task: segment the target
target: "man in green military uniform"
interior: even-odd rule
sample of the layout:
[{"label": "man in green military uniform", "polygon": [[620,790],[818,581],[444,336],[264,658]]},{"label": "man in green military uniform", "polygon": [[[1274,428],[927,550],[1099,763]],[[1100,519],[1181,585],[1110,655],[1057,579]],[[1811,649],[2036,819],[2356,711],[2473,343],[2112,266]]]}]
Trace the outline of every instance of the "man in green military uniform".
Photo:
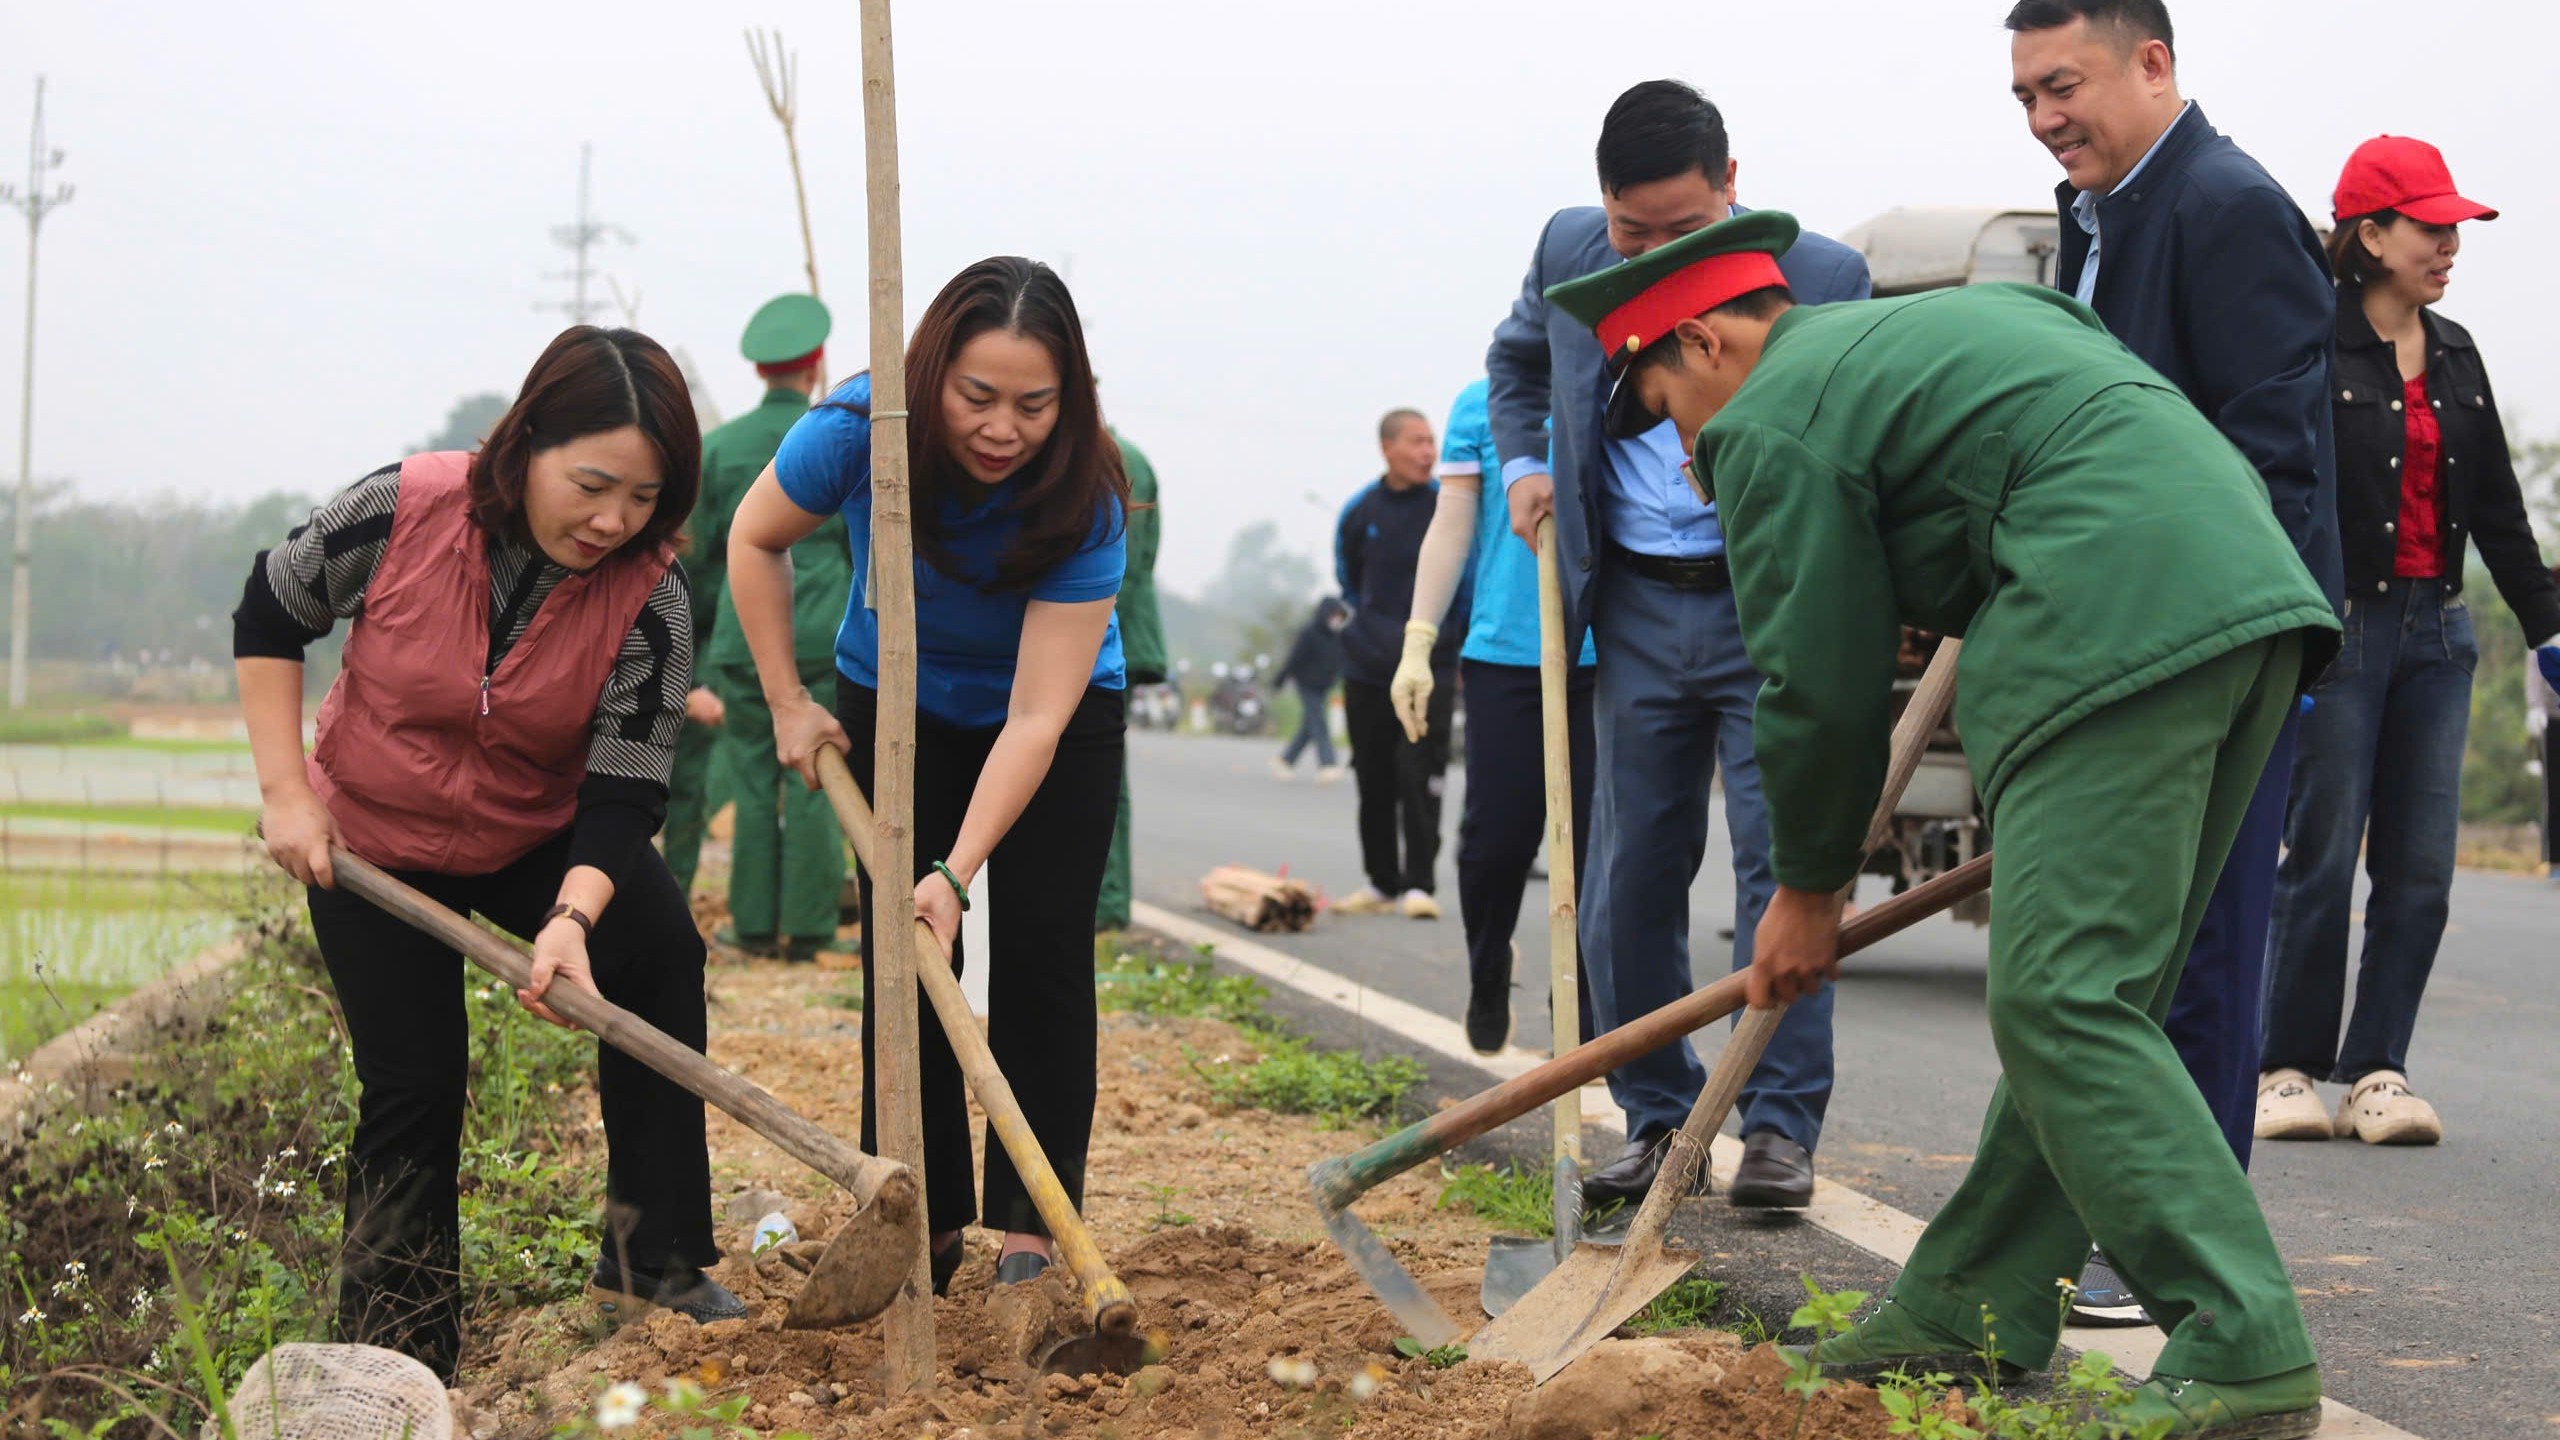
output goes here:
[{"label": "man in green military uniform", "polygon": [[1596,331],[1620,371],[1610,428],[1634,434],[1667,414],[1697,436],[1693,470],[1724,526],[1746,648],[1764,676],[1754,738],[1771,810],[1777,894],[1761,924],[1749,988],[1756,1007],[1812,993],[1837,971],[1836,927],[1885,769],[1899,623],[1964,637],[1956,715],[1999,849],[1988,977],[1989,1022],[2003,1068],[1973,1165],[1875,1314],[1814,1352],[1832,1373],[1972,1368],[1991,1312],[2007,1360],[2041,1369],[2059,1341],[2056,1278],[2076,1275],[2094,1234],[2169,1338],[2132,1414],[2182,1436],[2297,1437],[2318,1427],[2319,1373],[2291,1284],[2246,1180],[2161,1026],[2181,964],[2282,720],[2335,645],[2336,619],[2275,520],[2256,472],[2178,392],[2113,340],[2088,309],[2050,290],[1994,285],[1860,303],[1796,308],[1773,261],[1797,233],[1790,216],[1747,213],[1548,294]]},{"label": "man in green military uniform", "polygon": [[[1153,574],[1160,542],[1157,479],[1146,456],[1115,429],[1110,433],[1119,448],[1133,500],[1127,518],[1125,577],[1116,604],[1129,688],[1164,683],[1168,669],[1166,645]],[[1132,883],[1130,866],[1131,824],[1130,788],[1124,763],[1117,818],[1096,914],[1096,930],[1125,929],[1131,922]]]},{"label": "man in green military uniform", "polygon": [[[845,866],[842,836],[825,796],[786,778],[776,753],[773,721],[739,622],[732,608],[721,604],[701,665],[726,705],[719,746],[736,801],[729,898],[732,924],[721,940],[756,953],[778,949],[786,959],[809,960],[834,945]],[[697,549],[723,554],[733,513],[792,427],[807,411],[820,376],[831,317],[813,296],[793,294],[770,301],[749,321],[740,348],[769,388],[757,407],[705,435],[701,492],[694,521]],[[789,551],[793,575],[795,651],[803,682],[819,693],[832,693],[834,642],[853,580],[843,519],[833,516]]]}]

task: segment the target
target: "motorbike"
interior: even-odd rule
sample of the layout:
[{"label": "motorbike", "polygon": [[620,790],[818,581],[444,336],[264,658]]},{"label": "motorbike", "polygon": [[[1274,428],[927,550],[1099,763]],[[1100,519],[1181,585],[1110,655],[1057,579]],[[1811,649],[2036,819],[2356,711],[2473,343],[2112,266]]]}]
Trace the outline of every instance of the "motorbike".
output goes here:
[{"label": "motorbike", "polygon": [[1268,655],[1257,655],[1252,663],[1217,663],[1212,669],[1214,685],[1206,707],[1211,728],[1218,732],[1242,736],[1262,735],[1269,729],[1271,719],[1269,703],[1260,676],[1269,666]]}]

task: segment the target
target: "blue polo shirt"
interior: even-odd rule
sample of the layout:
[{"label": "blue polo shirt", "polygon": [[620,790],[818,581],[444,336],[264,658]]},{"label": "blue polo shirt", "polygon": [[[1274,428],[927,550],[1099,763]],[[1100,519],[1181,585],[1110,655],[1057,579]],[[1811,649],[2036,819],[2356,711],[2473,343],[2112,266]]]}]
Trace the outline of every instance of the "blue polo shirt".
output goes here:
[{"label": "blue polo shirt", "polygon": [[[1443,453],[1436,473],[1441,477],[1479,477],[1479,509],[1473,559],[1473,606],[1460,658],[1481,663],[1536,668],[1541,662],[1541,632],[1536,555],[1511,534],[1506,495],[1489,421],[1488,380],[1479,378],[1458,395],[1445,425]],[[1595,664],[1597,654],[1587,630],[1579,665]]]},{"label": "blue polo shirt", "polygon": [[[1080,603],[1115,597],[1125,571],[1126,526],[1116,501],[1098,516],[1084,546],[1022,593],[982,590],[975,578],[989,574],[1020,525],[1005,509],[1018,491],[1018,477],[1009,477],[976,506],[947,498],[941,516],[948,543],[963,573],[946,576],[918,554],[914,559],[919,709],[945,723],[976,730],[1001,726],[1007,716],[1027,602]],[[870,403],[870,380],[866,373],[844,383],[790,429],[774,459],[775,476],[792,503],[811,514],[844,514],[855,582],[836,644],[836,665],[842,675],[864,687],[878,687],[878,629],[869,598],[871,490],[870,418],[835,402]],[[1106,631],[1090,681],[1103,689],[1124,690],[1127,681],[1116,613]]]}]

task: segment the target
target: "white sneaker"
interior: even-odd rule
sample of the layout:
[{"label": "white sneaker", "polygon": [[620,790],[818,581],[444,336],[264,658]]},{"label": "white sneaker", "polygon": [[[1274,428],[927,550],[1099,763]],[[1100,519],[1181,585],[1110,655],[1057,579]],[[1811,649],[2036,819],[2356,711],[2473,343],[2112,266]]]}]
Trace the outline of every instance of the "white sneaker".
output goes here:
[{"label": "white sneaker", "polygon": [[1373,886],[1364,884],[1361,888],[1333,902],[1330,908],[1339,914],[1370,915],[1392,913],[1396,908],[1396,901]]},{"label": "white sneaker", "polygon": [[2325,1140],[2333,1134],[2332,1119],[2308,1075],[2299,1069],[2288,1068],[2262,1073],[2258,1088],[2253,1133],[2259,1140]]},{"label": "white sneaker", "polygon": [[2341,1137],[2351,1134],[2372,1145],[2432,1145],[2442,1138],[2442,1122],[2433,1107],[2410,1090],[2404,1075],[2392,1070],[2373,1071],[2357,1081],[2339,1107],[2334,1132]]},{"label": "white sneaker", "polygon": [[1269,767],[1274,778],[1284,782],[1293,780],[1295,775],[1294,766],[1275,756],[1269,760]]},{"label": "white sneaker", "polygon": [[1344,767],[1337,765],[1320,767],[1315,774],[1316,782],[1321,785],[1328,785],[1339,782],[1345,774]]},{"label": "white sneaker", "polygon": [[1441,918],[1442,912],[1434,897],[1427,893],[1417,889],[1407,891],[1400,900],[1401,913],[1408,918],[1423,920],[1436,920]]}]

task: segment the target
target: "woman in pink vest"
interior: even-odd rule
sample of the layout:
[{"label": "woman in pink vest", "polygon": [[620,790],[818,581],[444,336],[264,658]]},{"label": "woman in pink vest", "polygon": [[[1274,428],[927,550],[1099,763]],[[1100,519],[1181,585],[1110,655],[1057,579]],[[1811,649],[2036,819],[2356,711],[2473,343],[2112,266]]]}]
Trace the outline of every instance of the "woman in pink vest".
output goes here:
[{"label": "woman in pink vest", "polygon": [[[1010,256],[977,263],[947,285],[924,314],[908,346],[919,700],[915,761],[916,909],[954,949],[969,887],[984,867],[1003,876],[990,916],[989,1042],[1045,1152],[1079,1207],[1096,1090],[1096,1019],[1089,936],[1119,802],[1125,734],[1125,668],[1113,609],[1125,566],[1126,477],[1102,422],[1079,320],[1066,288],[1047,266]],[[858,375],[797,424],[737,510],[728,547],[730,593],[774,713],[778,754],[814,783],[813,755],[821,743],[841,748],[866,795],[872,790],[878,651],[876,619],[860,588],[871,571],[870,382]],[[1006,1232],[996,1269],[999,1282],[1027,1281],[1053,1262],[1051,1247],[1020,1178],[990,1134],[981,1212],[974,1202],[963,1078],[929,1006],[922,1009],[921,1082],[935,1290],[944,1290],[961,1259],[961,1229],[979,1219]],[[833,714],[801,685],[793,659],[788,548],[835,512],[847,518],[856,586],[837,642],[838,687]],[[876,1151],[869,1012],[864,1012],[864,1148]]]},{"label": "woman in pink vest", "polygon": [[[451,1377],[462,1347],[457,1185],[467,1066],[466,986],[458,954],[334,885],[329,847],[342,844],[459,912],[475,912],[533,944],[533,980],[518,1000],[558,1024],[542,997],[557,983],[601,993],[698,1050],[705,1043],[704,948],[683,895],[648,842],[661,822],[693,664],[688,589],[669,542],[698,493],[700,442],[688,390],[665,350],[638,332],[576,326],[551,343],[478,453],[418,454],[357,481],[254,563],[234,623],[239,686],[263,797],[263,832],[274,860],[308,886],[313,928],[345,1016],[362,1097],[350,1159],[336,1336],[401,1349]],[[702,1103],[616,1051],[600,1047],[598,1088],[609,1147],[608,1224],[590,1289],[614,1313],[663,1304],[702,1321],[743,1315],[744,1306],[701,1272],[715,1260]],[[351,621],[341,673],[320,709],[315,753],[301,751],[305,648],[343,618]]]}]

